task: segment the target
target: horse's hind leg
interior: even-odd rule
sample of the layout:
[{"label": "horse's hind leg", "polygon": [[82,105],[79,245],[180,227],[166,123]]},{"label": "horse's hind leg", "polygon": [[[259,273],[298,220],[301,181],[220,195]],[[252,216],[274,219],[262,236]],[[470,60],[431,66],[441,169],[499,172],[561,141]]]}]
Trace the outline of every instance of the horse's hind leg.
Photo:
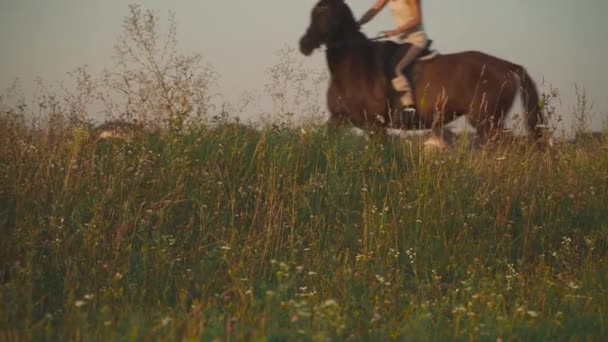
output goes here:
[{"label": "horse's hind leg", "polygon": [[479,105],[477,113],[471,116],[471,124],[476,128],[477,134],[481,143],[485,143],[499,139],[504,129],[504,124],[510,105],[505,105],[504,101],[496,102],[501,100],[490,97],[485,97]]},{"label": "horse's hind leg", "polygon": [[482,143],[493,141],[502,140],[506,134],[504,133],[506,119],[515,101],[517,92],[515,78],[509,77],[505,79],[497,79],[488,82],[488,88],[494,90],[484,92],[477,106],[472,108],[477,109],[476,126],[478,134]]},{"label": "horse's hind leg", "polygon": [[498,128],[496,127],[497,121],[495,117],[491,115],[485,115],[480,118],[478,118],[474,124],[475,129],[476,127],[477,134],[481,142],[484,143],[494,140],[497,136]]},{"label": "horse's hind leg", "polygon": [[334,113],[330,112],[330,116],[326,124],[327,126],[330,130],[335,130],[340,128],[346,124],[348,120],[347,120],[343,114],[336,112]]}]

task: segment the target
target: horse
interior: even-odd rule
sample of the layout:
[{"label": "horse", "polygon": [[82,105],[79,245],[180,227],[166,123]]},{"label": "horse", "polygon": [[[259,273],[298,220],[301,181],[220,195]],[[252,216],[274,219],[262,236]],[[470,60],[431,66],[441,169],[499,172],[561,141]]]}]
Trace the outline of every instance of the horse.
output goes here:
[{"label": "horse", "polygon": [[466,114],[483,142],[504,130],[504,122],[509,111],[513,106],[518,92],[522,94],[527,129],[537,138],[542,137],[542,117],[536,85],[523,66],[477,51],[471,51],[449,54],[439,54],[426,60],[420,58],[405,70],[412,86],[417,115],[414,120],[403,117],[399,97],[391,85],[391,73],[394,68],[391,62],[398,45],[391,41],[369,39],[360,31],[360,27],[348,5],[342,0],[321,0],[312,8],[310,25],[299,42],[301,54],[309,57],[315,49],[325,45],[326,59],[330,74],[327,102],[330,117],[326,124],[332,129],[349,122],[359,128],[376,132],[386,132],[388,128],[411,129],[433,129],[436,133],[444,124]]}]

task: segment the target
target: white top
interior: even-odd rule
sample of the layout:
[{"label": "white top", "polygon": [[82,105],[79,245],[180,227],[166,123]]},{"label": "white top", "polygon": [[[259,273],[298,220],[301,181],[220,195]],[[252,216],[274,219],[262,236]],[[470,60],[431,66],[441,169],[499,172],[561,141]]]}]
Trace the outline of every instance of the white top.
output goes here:
[{"label": "white top", "polygon": [[[392,15],[398,28],[409,24],[414,18],[413,10],[406,0],[390,0],[389,2]],[[398,41],[405,42],[405,41],[413,43],[418,46],[424,46],[426,43],[426,35],[424,31],[422,24],[408,32],[405,33],[396,39]]]},{"label": "white top", "polygon": [[414,18],[413,11],[406,0],[391,0],[389,1],[391,12],[398,28],[399,27],[409,24]]}]

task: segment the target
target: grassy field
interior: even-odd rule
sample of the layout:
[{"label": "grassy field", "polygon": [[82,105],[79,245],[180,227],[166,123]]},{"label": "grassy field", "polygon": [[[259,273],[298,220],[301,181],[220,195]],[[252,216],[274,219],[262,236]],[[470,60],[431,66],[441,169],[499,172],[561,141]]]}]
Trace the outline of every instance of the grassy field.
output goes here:
[{"label": "grassy field", "polygon": [[178,134],[148,134],[128,141],[96,140],[93,131],[84,128],[66,129],[56,136],[28,130],[22,124],[3,118],[0,130],[0,339],[121,340],[157,339],[296,340],[499,340],[600,339],[608,334],[608,144],[590,141],[542,151],[525,142],[472,151],[460,146],[448,153],[424,154],[418,144],[396,139],[377,144],[343,130],[330,135],[320,129],[265,129],[258,131],[234,124],[186,129]]}]

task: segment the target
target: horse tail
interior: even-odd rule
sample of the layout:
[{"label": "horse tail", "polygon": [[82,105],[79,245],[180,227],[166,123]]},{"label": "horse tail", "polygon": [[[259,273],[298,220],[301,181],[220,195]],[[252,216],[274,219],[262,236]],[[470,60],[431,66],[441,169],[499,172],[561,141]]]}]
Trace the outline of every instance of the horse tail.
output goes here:
[{"label": "horse tail", "polygon": [[532,133],[539,139],[542,135],[542,125],[544,124],[544,120],[542,116],[539,99],[539,96],[535,82],[528,73],[526,69],[518,65],[513,65],[514,72],[519,79],[520,87],[525,114],[524,115],[528,129]]}]

